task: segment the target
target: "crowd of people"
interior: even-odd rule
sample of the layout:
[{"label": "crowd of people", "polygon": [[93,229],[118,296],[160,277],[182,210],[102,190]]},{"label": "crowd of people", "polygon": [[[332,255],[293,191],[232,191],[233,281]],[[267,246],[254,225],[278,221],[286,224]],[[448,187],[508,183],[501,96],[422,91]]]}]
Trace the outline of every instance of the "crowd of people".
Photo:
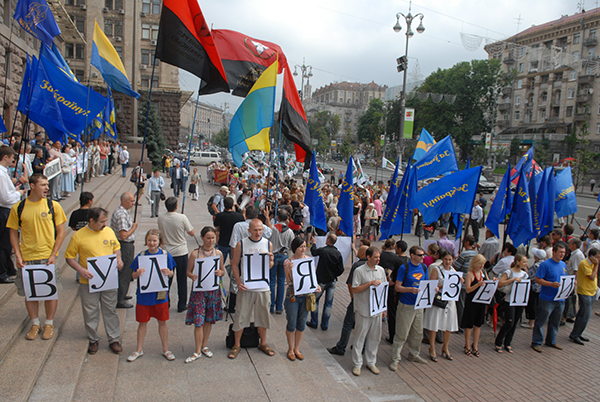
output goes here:
[{"label": "crowd of people", "polygon": [[[327,232],[311,226],[309,207],[303,204],[305,186],[289,177],[275,184],[271,176],[249,174],[219,189],[207,206],[207,213],[213,216],[213,223],[200,230],[201,243],[190,252],[186,241],[196,233],[188,218],[178,211],[180,193],[188,175],[178,160],[169,170],[174,196],[164,198],[165,213],[160,213],[161,196],[165,182],[157,169],[147,180],[152,203],[151,216],[158,218],[157,227],[145,232],[145,249],[136,255],[135,244],[138,227],[130,212],[138,200],[131,192],[122,193],[119,206],[111,213],[94,205],[93,193],[81,192],[79,208],[67,219],[59,201],[52,199],[51,183],[41,172],[24,173],[15,180],[27,179],[28,188],[17,188],[8,171],[17,164],[18,143],[14,147],[0,147],[1,211],[16,260],[16,270],[6,270],[12,253],[3,249],[2,264],[4,282],[16,283],[19,295],[24,295],[22,267],[37,264],[54,265],[69,226],[74,232],[64,254],[67,264],[77,272],[85,329],[89,341],[88,354],[99,352],[99,315],[101,309],[109,347],[116,355],[122,352],[120,326],[116,308],[132,308],[129,284],[145,273],[139,262],[141,256],[167,254],[166,265],[159,268],[169,280],[169,290],[144,294],[137,283],[135,313],[138,324],[137,347],[126,360],[133,362],[144,354],[143,346],[150,318],[157,318],[163,356],[168,360],[176,359],[167,342],[171,283],[177,280],[177,313],[186,312],[185,324],[194,326],[195,352],[184,360],[189,364],[202,357],[214,357],[208,345],[212,326],[227,313],[235,314],[233,344],[227,358],[235,359],[241,350],[244,331],[253,322],[259,336],[258,349],[271,357],[276,353],[267,342],[267,331],[271,328],[273,315],[285,314],[289,361],[305,359],[300,346],[306,327],[328,331],[338,279],[343,275],[345,262],[338,244],[340,218],[336,207],[340,192],[340,181],[328,180],[321,189],[327,217]],[[594,227],[585,243],[559,228],[538,240],[531,267],[524,247],[515,248],[509,241],[502,245],[490,230],[485,230],[485,241],[479,243],[479,209],[471,226],[475,236],[465,234],[463,244],[451,241],[444,223],[453,221],[443,216],[438,225],[439,240],[429,239],[425,248],[389,238],[379,248],[372,244],[385,206],[387,187],[381,182],[356,186],[354,216],[355,237],[351,238],[352,264],[346,283],[351,297],[338,343],[327,351],[343,356],[352,338],[352,373],[359,376],[364,362],[371,373],[378,374],[377,355],[385,321],[388,327],[388,342],[393,345],[389,370],[397,371],[405,343],[408,347],[408,360],[417,363],[438,362],[439,357],[454,361],[449,342],[453,333],[463,333],[465,356],[479,358],[482,354],[479,343],[481,327],[494,318],[495,308],[501,324],[495,340],[496,353],[516,353],[511,344],[524,311],[527,321],[520,325],[532,329],[531,346],[537,352],[543,352],[542,344],[560,350],[555,338],[563,321],[575,322],[569,338],[579,346],[587,342],[584,332],[592,312],[592,302],[596,292],[600,247],[598,228]],[[458,273],[463,276],[459,300],[435,303],[428,309],[415,308],[421,281],[435,280],[439,291],[449,275]],[[212,275],[230,277],[231,288],[225,304],[220,289],[188,292],[188,279],[199,280],[193,261],[212,256],[219,261]],[[118,271],[118,289],[90,293],[89,281],[96,273],[88,268],[88,259],[115,254]],[[25,301],[31,324],[26,339],[51,339],[55,333],[53,320],[58,300],[44,301],[46,314],[43,326],[39,317],[39,301]],[[126,173],[127,148],[108,143],[109,151],[101,152],[105,144],[92,144],[85,152],[97,148],[101,163],[89,162],[90,176],[106,174],[119,162]],[[295,260],[319,256],[313,293],[296,295],[292,270]],[[508,298],[512,285],[528,278],[532,280],[528,306],[512,306]],[[370,290],[388,282],[387,310],[371,315]],[[576,291],[565,300],[554,300],[562,275],[577,275]],[[475,293],[490,280],[498,282],[498,290],[489,305],[474,302]],[[248,286],[252,264],[261,264],[269,269],[260,286]],[[421,342],[429,343],[428,359],[421,357]],[[429,232],[415,214],[418,231]],[[325,237],[325,245],[318,248],[315,236]],[[59,270],[55,270],[57,291],[61,288]],[[263,256],[260,262],[245,257],[252,254]],[[436,341],[443,345],[438,356]]]}]

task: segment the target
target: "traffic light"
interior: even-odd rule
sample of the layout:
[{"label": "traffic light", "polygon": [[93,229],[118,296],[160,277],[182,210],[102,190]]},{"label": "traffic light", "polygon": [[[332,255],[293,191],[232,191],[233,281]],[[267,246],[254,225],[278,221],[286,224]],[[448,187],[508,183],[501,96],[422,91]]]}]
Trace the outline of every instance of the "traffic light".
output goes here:
[{"label": "traffic light", "polygon": [[400,72],[401,72],[407,69],[407,58],[406,56],[402,56],[396,59],[396,60],[398,64],[397,67],[397,71]]}]

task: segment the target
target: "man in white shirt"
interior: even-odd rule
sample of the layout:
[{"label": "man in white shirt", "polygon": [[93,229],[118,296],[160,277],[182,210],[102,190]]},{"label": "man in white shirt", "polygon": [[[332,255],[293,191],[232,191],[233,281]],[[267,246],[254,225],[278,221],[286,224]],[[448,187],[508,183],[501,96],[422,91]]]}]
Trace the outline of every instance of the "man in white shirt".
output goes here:
[{"label": "man in white shirt", "polygon": [[502,258],[498,262],[492,269],[494,276],[498,278],[501,278],[504,272],[510,269],[510,266],[514,260],[514,256],[517,254],[517,250],[512,243],[508,242],[503,245],[502,251]]},{"label": "man in white shirt", "polygon": [[[247,205],[244,211],[244,215],[246,219],[244,222],[239,222],[234,225],[231,237],[230,243],[230,247],[235,248],[239,242],[241,240],[250,236],[248,231],[250,226],[250,222],[258,217],[258,209],[253,205]],[[265,211],[267,225],[263,225],[262,237],[270,240],[272,233],[272,226],[267,208]]]},{"label": "man in white shirt", "polygon": [[485,241],[481,245],[479,252],[481,254],[485,257],[488,262],[490,262],[494,256],[499,250],[499,243],[496,237],[490,229],[486,229],[485,234]]},{"label": "man in white shirt", "polygon": [[122,177],[126,177],[126,170],[128,166],[129,162],[129,153],[126,146],[124,144],[123,148],[119,154],[119,160],[122,167]]},{"label": "man in white shirt", "polygon": [[[580,263],[585,260],[585,256],[580,249],[582,243],[580,239],[576,238],[571,238],[568,242],[568,247],[571,252],[571,254],[567,263],[567,275],[577,275],[578,268]],[[570,296],[565,299],[565,305],[561,322],[568,322],[572,323],[575,321],[575,317],[577,313],[576,303],[577,303],[577,292],[572,292]]]},{"label": "man in white shirt", "polygon": [[8,168],[14,165],[17,156],[16,152],[13,148],[3,145],[0,149],[0,284],[5,283],[13,283],[14,279],[8,277],[16,275],[16,271],[11,258],[12,248],[10,241],[10,229],[6,227],[7,221],[10,214],[10,210],[13,205],[20,201],[26,190],[21,189],[17,190],[13,182],[8,173]]},{"label": "man in white shirt", "polygon": [[480,205],[478,200],[475,200],[472,210],[470,219],[470,223],[473,235],[477,243],[479,242],[479,232],[480,222],[483,217],[483,211]]}]

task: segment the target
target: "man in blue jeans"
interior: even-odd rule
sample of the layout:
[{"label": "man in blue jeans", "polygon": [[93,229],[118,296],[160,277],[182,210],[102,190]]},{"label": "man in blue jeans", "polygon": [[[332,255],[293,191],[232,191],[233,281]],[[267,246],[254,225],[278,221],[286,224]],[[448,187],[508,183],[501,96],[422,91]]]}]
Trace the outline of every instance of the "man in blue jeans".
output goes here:
[{"label": "man in blue jeans", "polygon": [[540,265],[536,273],[536,283],[540,284],[541,288],[532,338],[532,347],[537,353],[542,353],[541,345],[544,340],[543,327],[548,321],[546,340],[545,345],[560,350],[563,348],[556,343],[556,338],[564,306],[564,300],[554,301],[560,285],[560,277],[568,274],[566,264],[562,261],[566,253],[566,245],[563,241],[558,241],[553,245],[552,252],[552,258],[545,261]]},{"label": "man in blue jeans", "polygon": [[590,340],[582,335],[590,319],[593,300],[596,293],[597,285],[597,280],[600,252],[597,248],[593,248],[589,250],[588,259],[583,260],[579,265],[577,272],[577,294],[579,302],[579,309],[577,313],[573,329],[569,337],[571,341],[580,345]]},{"label": "man in blue jeans", "polygon": [[[318,326],[318,314],[320,298],[325,294],[325,300],[321,325],[323,331],[327,331],[331,312],[337,279],[344,271],[344,267],[342,255],[334,245],[337,241],[337,236],[333,233],[328,233],[326,240],[326,246],[318,249],[314,243],[311,248],[311,255],[319,257],[316,273],[318,282],[321,287],[321,292],[317,294],[316,300],[317,302],[316,310],[311,313],[311,319],[307,322],[307,326],[316,329]],[[308,241],[312,244],[312,232],[309,236]]]},{"label": "man in blue jeans", "polygon": [[271,239],[273,245],[274,259],[274,263],[270,270],[270,280],[271,300],[270,313],[282,314],[285,288],[285,277],[284,262],[288,257],[288,252],[295,237],[293,232],[287,225],[289,221],[289,213],[282,208],[277,211],[277,224],[275,224]]}]

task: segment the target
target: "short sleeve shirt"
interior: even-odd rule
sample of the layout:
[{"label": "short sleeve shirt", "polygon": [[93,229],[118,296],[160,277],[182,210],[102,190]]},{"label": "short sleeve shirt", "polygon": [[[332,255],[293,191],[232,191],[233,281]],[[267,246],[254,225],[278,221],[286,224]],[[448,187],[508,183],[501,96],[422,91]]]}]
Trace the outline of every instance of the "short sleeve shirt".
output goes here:
[{"label": "short sleeve shirt", "polygon": [[[130,231],[133,225],[133,220],[131,216],[123,206],[119,204],[119,207],[112,213],[110,225],[119,239],[119,233],[121,230]],[[130,242],[135,241],[135,232],[128,237],[123,241]]]},{"label": "short sleeve shirt", "polygon": [[[353,276],[352,287],[357,287],[367,282],[375,280],[379,280],[384,284],[386,281],[385,271],[381,266],[377,265],[372,270],[366,263],[356,269]],[[370,288],[362,292],[354,294],[354,307],[355,313],[357,313],[364,317],[370,317],[370,302],[369,298],[370,294]]]},{"label": "short sleeve shirt", "polygon": [[[536,277],[551,282],[559,282],[562,275],[567,275],[567,271],[566,264],[562,261],[556,262],[552,258],[543,262],[539,267],[536,273]],[[539,298],[548,301],[553,301],[559,289],[548,286],[543,286],[542,284]]]},{"label": "short sleeve shirt", "polygon": [[[113,254],[120,249],[120,244],[117,239],[113,230],[107,227],[99,231],[95,231],[86,226],[73,235],[65,252],[65,258],[75,258],[79,256],[78,262],[83,268],[87,269],[87,258],[96,257]],[[80,276],[79,283],[87,284],[88,280]]]},{"label": "short sleeve shirt", "polygon": [[[396,280],[402,282],[402,286],[407,287],[418,288],[421,280],[427,280],[429,279],[427,270],[423,264],[419,264],[418,266],[413,265],[409,260],[406,264],[402,265],[398,270],[398,272]],[[398,293],[399,297],[398,298],[403,304],[410,305],[415,305],[417,295],[412,293]]]},{"label": "short sleeve shirt", "polygon": [[[169,292],[166,292],[166,298],[163,300],[157,300],[158,292],[144,293],[140,293],[140,282],[138,277],[138,283],[137,287],[136,300],[137,304],[151,306],[164,303],[168,301]],[[135,258],[129,267],[135,272],[139,269],[139,255],[152,255],[163,254],[163,250],[159,249],[158,253],[152,254],[147,251],[139,253]],[[176,265],[175,261],[170,253],[165,251],[167,254],[167,267],[172,271]]]}]

